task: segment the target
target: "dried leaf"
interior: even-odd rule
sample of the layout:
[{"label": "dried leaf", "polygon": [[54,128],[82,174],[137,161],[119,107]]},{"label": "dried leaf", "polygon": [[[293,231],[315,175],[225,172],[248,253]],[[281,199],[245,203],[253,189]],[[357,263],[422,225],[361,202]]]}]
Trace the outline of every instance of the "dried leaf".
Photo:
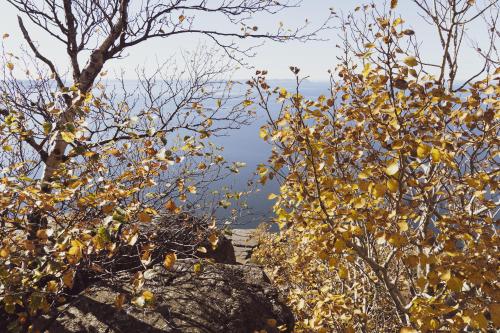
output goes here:
[{"label": "dried leaf", "polygon": [[175,261],[176,263],[177,258],[176,254],[172,252],[173,253],[170,253],[166,254],[164,259],[163,264],[166,269],[170,270],[174,267]]}]

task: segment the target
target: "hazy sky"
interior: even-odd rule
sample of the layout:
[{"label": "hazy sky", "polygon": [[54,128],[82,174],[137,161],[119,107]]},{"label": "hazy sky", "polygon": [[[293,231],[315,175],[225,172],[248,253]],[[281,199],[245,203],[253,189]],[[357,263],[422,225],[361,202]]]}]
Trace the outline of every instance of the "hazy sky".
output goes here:
[{"label": "hazy sky", "polygon": [[[269,41],[257,49],[257,56],[246,60],[257,69],[269,69],[271,79],[284,79],[291,78],[291,74],[288,68],[292,65],[300,67],[303,74],[308,74],[312,80],[327,80],[327,70],[334,67],[336,63],[335,57],[337,53],[335,46],[339,41],[336,31],[331,30],[323,32],[319,37],[328,40],[324,41],[311,41],[306,43],[294,42],[289,42],[281,44]],[[180,38],[176,37],[163,40],[157,39],[129,49],[129,54],[125,59],[114,60],[105,68],[113,72],[123,68],[126,72],[127,77],[134,78],[134,68],[172,56],[179,55],[182,50],[191,50],[202,44],[211,42],[198,35],[186,35]],[[364,2],[348,0],[304,0],[300,8],[292,8],[274,16],[262,15],[254,18],[253,24],[262,27],[277,27],[280,21],[291,27],[301,25],[307,18],[310,22],[311,27],[318,25],[328,16],[330,6],[338,12],[343,11],[351,11],[357,5]],[[440,55],[440,48],[432,29],[419,17],[417,7],[409,0],[400,0],[398,10],[408,23],[416,32],[422,44],[422,54],[431,61]],[[10,37],[4,41],[6,49],[10,51],[17,51],[22,40],[17,23],[16,12],[5,0],[0,0],[1,17],[0,24],[0,33],[9,33]],[[67,62],[62,44],[53,40],[44,34],[34,32],[33,37],[39,44],[43,53],[57,64],[60,70],[66,66]],[[463,59],[471,59],[462,65],[462,71],[459,75],[461,79],[474,72],[479,63],[473,60],[475,56],[471,50],[466,50],[463,55]],[[243,68],[236,72],[235,78],[248,79],[255,70]],[[481,43],[485,35],[473,26],[470,34]],[[221,23],[208,21],[203,23],[210,27]],[[375,4],[383,4],[384,0],[375,0]]]}]

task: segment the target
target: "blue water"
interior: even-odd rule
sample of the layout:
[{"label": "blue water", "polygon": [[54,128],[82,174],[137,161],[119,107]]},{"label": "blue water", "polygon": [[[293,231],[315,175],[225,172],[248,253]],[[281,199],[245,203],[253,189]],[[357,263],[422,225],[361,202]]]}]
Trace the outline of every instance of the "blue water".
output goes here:
[{"label": "blue water", "polygon": [[[268,221],[272,216],[272,207],[273,201],[268,200],[269,193],[279,193],[279,185],[276,180],[268,181],[264,186],[254,181],[250,187],[248,186],[249,180],[258,180],[255,176],[255,171],[258,165],[266,162],[271,153],[271,145],[259,137],[259,130],[261,126],[265,124],[267,120],[267,116],[264,110],[255,109],[256,114],[251,124],[236,130],[228,131],[226,136],[218,137],[211,140],[224,148],[223,155],[228,161],[236,161],[246,163],[246,167],[242,168],[239,173],[229,177],[223,183],[223,185],[231,186],[233,191],[246,191],[250,188],[253,190],[246,198],[249,209],[245,211],[232,223],[234,227],[252,228],[263,222]],[[302,81],[300,92],[307,98],[316,98],[322,94],[327,95],[329,88],[329,82],[318,82]],[[291,80],[269,81],[268,84],[272,87],[283,87],[290,91],[294,91],[296,84]],[[224,219],[230,213],[222,209],[218,213],[219,219]],[[276,110],[278,106],[276,103]]]}]

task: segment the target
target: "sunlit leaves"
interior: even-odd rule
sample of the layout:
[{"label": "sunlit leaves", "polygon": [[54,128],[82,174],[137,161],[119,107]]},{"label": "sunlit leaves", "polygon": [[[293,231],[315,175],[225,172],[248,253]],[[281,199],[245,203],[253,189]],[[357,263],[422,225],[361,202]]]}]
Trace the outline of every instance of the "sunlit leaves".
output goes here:
[{"label": "sunlit leaves", "polygon": [[417,66],[418,64],[418,62],[416,58],[414,57],[408,57],[403,60],[405,64],[411,67]]},{"label": "sunlit leaves", "polygon": [[175,253],[169,253],[165,255],[163,263],[164,267],[169,270],[172,269],[177,259],[177,257]]},{"label": "sunlit leaves", "polygon": [[387,188],[385,184],[381,183],[379,184],[375,184],[372,188],[371,192],[372,194],[375,198],[379,198],[383,197],[386,192]]},{"label": "sunlit leaves", "polygon": [[273,193],[272,193],[268,195],[268,199],[271,200],[273,200],[277,198],[279,196]]},{"label": "sunlit leaves", "polygon": [[429,145],[422,143],[418,145],[417,150],[417,156],[422,159],[427,158],[429,155],[431,151],[431,147]]},{"label": "sunlit leaves", "polygon": [[395,193],[397,192],[399,188],[399,183],[397,179],[392,178],[387,181],[387,188],[388,188],[390,192]]},{"label": "sunlit leaves", "polygon": [[[36,141],[47,139],[47,146],[63,142],[69,144],[51,180],[44,183],[39,179],[44,160],[17,163],[21,157],[19,147],[34,139],[34,132],[23,129],[23,116],[16,111],[1,116],[0,133],[0,152],[13,160],[6,159],[0,174],[0,211],[2,215],[3,232],[10,235],[0,246],[0,275],[13,277],[10,279],[1,279],[0,288],[20,296],[16,299],[0,298],[1,307],[12,314],[16,312],[35,317],[52,306],[57,306],[67,301],[61,296],[75,287],[81,288],[79,277],[82,269],[99,276],[108,276],[110,267],[125,249],[134,249],[130,254],[144,266],[162,262],[170,270],[176,262],[175,245],[168,244],[165,258],[142,234],[144,227],[151,228],[160,214],[182,221],[187,217],[179,213],[200,208],[183,206],[190,196],[197,198],[210,180],[215,169],[229,172],[228,168],[239,169],[245,165],[239,162],[230,167],[218,153],[221,149],[203,140],[201,133],[183,136],[167,141],[164,134],[148,128],[141,138],[134,129],[143,121],[150,121],[148,114],[144,119],[129,115],[126,107],[121,108],[125,119],[117,119],[123,135],[128,138],[120,142],[109,141],[105,144],[95,145],[89,141],[89,125],[80,119],[62,124],[57,120],[65,110],[61,105],[53,103],[47,106],[47,118],[41,119]],[[81,117],[97,108],[112,113],[106,96],[89,93],[82,97]],[[134,288],[130,299],[134,305],[143,307],[154,303],[154,295],[142,292],[144,280],[139,273],[130,284]],[[31,230],[30,216],[35,210],[45,220],[44,227]],[[115,302],[116,308],[121,309],[126,299],[122,294]],[[71,87],[58,95],[78,93],[78,87]],[[203,130],[215,123],[210,119],[203,122]],[[210,237],[211,245],[216,246],[217,239]],[[34,165],[39,168],[36,174],[30,172]],[[34,157],[23,150],[27,160]],[[13,133],[21,139],[15,142]],[[196,247],[185,251],[196,252]],[[104,133],[102,139],[110,138]],[[51,189],[45,193],[44,187]]]},{"label": "sunlit leaves", "polygon": [[219,206],[224,207],[222,208],[226,209],[231,206],[231,202],[227,200],[221,200],[218,202]]},{"label": "sunlit leaves", "polygon": [[72,143],[75,139],[75,137],[74,133],[65,131],[61,132],[61,137],[64,141],[68,143]]},{"label": "sunlit leaves", "polygon": [[367,77],[371,71],[371,65],[370,63],[366,63],[364,66],[364,68],[362,72],[363,77]]},{"label": "sunlit leaves", "polygon": [[[338,66],[331,96],[319,96],[313,99],[278,88],[266,92],[272,97],[259,101],[261,106],[275,99],[285,113],[260,130],[260,136],[274,146],[268,165],[260,165],[257,172],[264,184],[270,175],[280,174],[280,193],[268,195],[274,202],[275,221],[280,229],[279,235],[267,234],[256,256],[269,270],[275,283],[287,291],[289,301],[298,319],[296,328],[298,332],[320,332],[361,330],[362,325],[375,332],[397,331],[414,332],[440,330],[457,332],[469,327],[476,331],[491,328],[495,319],[489,313],[498,312],[498,307],[493,307],[497,265],[495,258],[497,238],[494,225],[497,185],[495,161],[497,156],[498,117],[494,118],[492,94],[498,98],[499,91],[491,86],[488,78],[473,84],[458,93],[451,93],[430,76],[424,76],[414,68],[422,62],[409,54],[403,59],[389,55],[392,76],[385,70],[387,62],[372,63],[360,52],[356,65],[344,64]],[[361,45],[375,54],[379,44],[414,35],[413,31],[403,28],[403,19],[378,18],[378,39]],[[407,322],[401,323],[400,317],[408,318]]]},{"label": "sunlit leaves", "polygon": [[153,293],[151,291],[145,290],[142,295],[143,296],[146,303],[146,304],[150,304],[154,302],[155,298]]},{"label": "sunlit leaves", "polygon": [[385,171],[387,175],[392,176],[396,174],[399,170],[399,164],[397,160],[394,160],[388,164],[385,170]]},{"label": "sunlit leaves", "polygon": [[405,221],[400,221],[399,223],[398,221],[398,226],[401,232],[409,231],[408,230],[409,228],[407,222]]},{"label": "sunlit leaves", "polygon": [[433,162],[437,163],[441,161],[441,153],[437,148],[433,147],[430,152],[431,156]]},{"label": "sunlit leaves", "polygon": [[267,129],[265,127],[261,127],[259,131],[259,135],[261,139],[266,139],[268,136]]},{"label": "sunlit leaves", "polygon": [[196,275],[197,274],[201,273],[202,269],[202,265],[199,263],[195,263],[193,266],[193,271]]},{"label": "sunlit leaves", "polygon": [[155,298],[154,294],[150,291],[148,290],[144,290],[141,295],[132,299],[131,303],[141,308],[144,307],[151,305],[155,302]]},{"label": "sunlit leaves", "polygon": [[9,249],[4,247],[0,249],[0,257],[3,258],[7,258],[9,256],[10,252],[10,250]]},{"label": "sunlit leaves", "polygon": [[359,209],[359,208],[363,208],[366,204],[366,200],[364,199],[365,198],[359,197],[355,199],[353,203],[353,207]]}]

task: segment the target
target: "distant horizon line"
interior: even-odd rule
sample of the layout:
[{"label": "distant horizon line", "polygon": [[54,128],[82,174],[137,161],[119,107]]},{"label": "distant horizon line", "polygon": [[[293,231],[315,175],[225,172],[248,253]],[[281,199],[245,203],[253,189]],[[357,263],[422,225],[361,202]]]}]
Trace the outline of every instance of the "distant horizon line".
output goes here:
[{"label": "distant horizon line", "polygon": [[[305,78],[301,78],[301,82],[320,84],[328,84],[331,82],[328,80],[315,79]],[[113,82],[114,81],[118,82],[123,81],[141,81],[141,78],[111,78],[113,79],[107,78],[102,78],[102,81],[109,81]],[[234,82],[245,83],[253,78],[251,77],[247,78],[230,79],[224,80],[215,80],[211,82],[219,82],[230,81]],[[265,80],[268,82],[291,82],[295,83],[297,79],[279,78],[273,78]],[[467,81],[467,79],[454,80],[456,84],[461,84]],[[30,81],[32,80],[15,78],[15,80],[23,82],[24,81]],[[0,82],[6,81],[1,79],[0,79]]]}]

